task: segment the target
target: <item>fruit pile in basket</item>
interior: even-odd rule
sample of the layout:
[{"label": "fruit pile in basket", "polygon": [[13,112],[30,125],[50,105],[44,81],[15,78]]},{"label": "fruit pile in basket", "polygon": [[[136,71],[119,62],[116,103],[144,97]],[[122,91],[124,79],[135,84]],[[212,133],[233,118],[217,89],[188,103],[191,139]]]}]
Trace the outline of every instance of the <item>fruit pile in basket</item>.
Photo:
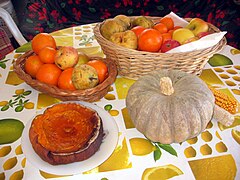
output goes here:
[{"label": "fruit pile in basket", "polygon": [[103,37],[114,43],[127,48],[143,51],[152,52],[160,52],[164,53],[174,48],[182,45],[188,43],[195,41],[209,34],[210,34],[209,29],[208,23],[203,20],[199,18],[194,18],[190,21],[188,25],[184,27],[174,25],[174,20],[170,17],[166,16],[162,18],[155,22],[154,20],[146,16],[130,17],[123,15],[118,15],[111,19],[106,19],[99,29]]},{"label": "fruit pile in basket", "polygon": [[97,59],[91,60],[85,53],[79,52],[73,47],[69,46],[65,46],[57,47],[54,38],[50,34],[46,33],[39,33],[33,38],[32,43],[32,49],[34,53],[27,58],[24,67],[25,72],[35,79],[39,81],[50,85],[54,85],[61,89],[68,90],[81,90],[85,89],[92,88],[103,82],[108,76],[108,68],[106,64],[101,59]]}]

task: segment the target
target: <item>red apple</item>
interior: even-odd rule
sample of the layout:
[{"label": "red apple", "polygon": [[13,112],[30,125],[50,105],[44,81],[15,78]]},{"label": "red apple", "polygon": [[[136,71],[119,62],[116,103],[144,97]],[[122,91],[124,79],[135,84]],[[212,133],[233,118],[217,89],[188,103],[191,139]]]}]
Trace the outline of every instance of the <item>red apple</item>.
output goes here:
[{"label": "red apple", "polygon": [[199,39],[212,33],[208,32],[201,32],[197,34],[197,36]]},{"label": "red apple", "polygon": [[161,48],[161,52],[164,53],[172,49],[181,45],[178,41],[171,39],[166,40],[162,45]]}]

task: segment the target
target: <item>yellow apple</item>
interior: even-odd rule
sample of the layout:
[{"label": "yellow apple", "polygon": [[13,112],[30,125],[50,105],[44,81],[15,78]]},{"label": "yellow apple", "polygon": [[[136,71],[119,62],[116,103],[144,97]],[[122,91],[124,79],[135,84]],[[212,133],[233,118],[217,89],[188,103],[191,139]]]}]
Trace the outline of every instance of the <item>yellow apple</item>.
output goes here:
[{"label": "yellow apple", "polygon": [[190,30],[186,28],[178,28],[180,29],[176,29],[173,33],[172,38],[173,39],[177,41],[181,44],[184,44],[185,41],[186,43],[186,41],[195,37],[194,33]]},{"label": "yellow apple", "polygon": [[63,46],[58,49],[57,50],[55,57],[55,63],[60,69],[64,70],[70,67],[72,67],[76,65],[78,61],[78,52],[74,47],[70,46]]},{"label": "yellow apple", "polygon": [[110,36],[110,41],[121,46],[132,49],[137,49],[137,45],[138,41],[137,35],[132,31],[130,30],[126,30],[128,31],[115,33],[114,34]]},{"label": "yellow apple", "polygon": [[89,59],[88,55],[84,54],[86,53],[80,52],[78,54],[78,61],[76,65],[86,64],[89,60],[90,58]]},{"label": "yellow apple", "polygon": [[185,44],[198,40],[199,38],[195,36],[195,37],[189,39],[183,42],[183,44]]},{"label": "yellow apple", "polygon": [[191,30],[194,34],[196,37],[197,35],[198,34],[202,32],[207,32],[209,28],[208,23],[203,20],[199,18],[193,18],[186,27],[187,28]]}]

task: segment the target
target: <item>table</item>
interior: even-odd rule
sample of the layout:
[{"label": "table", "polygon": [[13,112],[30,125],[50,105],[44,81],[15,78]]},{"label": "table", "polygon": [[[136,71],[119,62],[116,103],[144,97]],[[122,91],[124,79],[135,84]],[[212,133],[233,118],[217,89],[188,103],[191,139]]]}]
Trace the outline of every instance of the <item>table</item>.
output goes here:
[{"label": "table", "polygon": [[[176,151],[177,155],[173,155],[161,148],[161,156],[159,160],[154,160],[153,145],[147,141],[144,136],[135,129],[126,111],[125,99],[128,89],[135,81],[118,76],[109,93],[99,101],[93,103],[102,108],[109,105],[113,108],[108,112],[113,118],[117,125],[119,130],[119,137],[117,146],[111,156],[102,164],[90,170],[80,174],[63,176],[42,171],[32,165],[25,157],[21,148],[21,137],[12,143],[4,144],[0,144],[0,179],[49,179],[53,178],[60,179],[100,179],[104,180],[129,179],[141,179],[142,175],[152,171],[159,171],[164,175],[168,172],[172,173],[173,179],[240,179],[240,136],[235,133],[240,131],[240,111],[236,114],[234,123],[229,127],[225,127],[217,122],[213,119],[208,125],[205,131],[195,138],[191,139],[179,144],[175,143],[170,146]],[[61,101],[33,89],[17,77],[13,70],[12,62],[30,48],[28,43],[8,55],[0,62],[0,90],[1,94],[0,99],[1,110],[0,117],[0,121],[9,118],[17,119],[25,125],[35,114],[43,108]],[[236,99],[240,102],[240,71],[239,50],[233,48],[227,45],[220,53],[226,61],[221,61],[230,65],[223,64],[216,66],[206,65],[200,77],[206,82],[216,87]],[[95,24],[89,24],[65,29],[51,33],[59,46],[73,46],[79,50],[89,55],[94,55],[104,57],[104,55],[95,39],[92,31]],[[6,103],[13,105],[6,108]],[[148,167],[153,169],[145,171]]]}]

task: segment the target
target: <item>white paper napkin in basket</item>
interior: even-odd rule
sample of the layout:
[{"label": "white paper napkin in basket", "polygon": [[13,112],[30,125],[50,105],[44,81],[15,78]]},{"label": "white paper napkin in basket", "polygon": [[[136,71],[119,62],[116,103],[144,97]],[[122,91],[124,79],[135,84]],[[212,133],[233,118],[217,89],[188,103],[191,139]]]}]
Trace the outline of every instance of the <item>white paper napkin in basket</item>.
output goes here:
[{"label": "white paper napkin in basket", "polygon": [[[198,50],[202,50],[213,46],[217,44],[224,36],[227,32],[226,31],[222,31],[224,32],[213,33],[209,35],[205,36],[198,40],[193,42],[182,45],[171,50],[166,52],[167,53],[187,52]],[[165,16],[170,17],[173,19],[174,23],[175,26],[179,26],[184,27],[188,24],[188,22],[182,18],[181,18],[174,13],[172,12]]]}]

